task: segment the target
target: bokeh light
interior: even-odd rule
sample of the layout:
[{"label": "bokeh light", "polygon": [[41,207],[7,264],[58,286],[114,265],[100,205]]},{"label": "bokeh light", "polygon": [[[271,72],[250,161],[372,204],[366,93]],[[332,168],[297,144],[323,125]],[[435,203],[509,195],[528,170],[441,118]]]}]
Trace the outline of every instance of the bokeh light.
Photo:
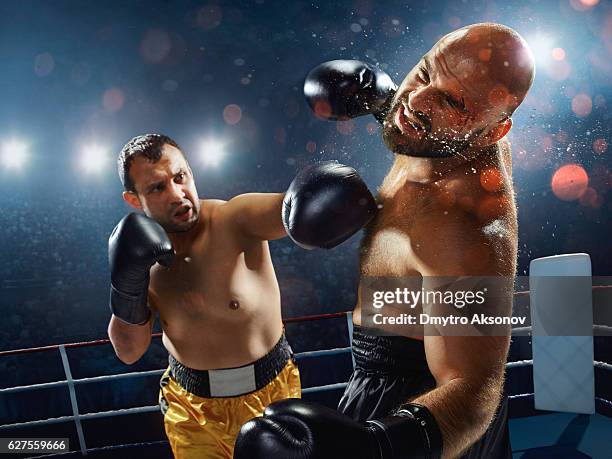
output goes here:
[{"label": "bokeh light", "polygon": [[448,23],[449,26],[455,29],[460,27],[461,25],[461,18],[460,18],[456,16],[453,16],[449,18],[447,23]]},{"label": "bokeh light", "polygon": [[225,122],[230,125],[235,125],[239,123],[242,117],[242,111],[239,105],[233,104],[229,104],[224,108],[223,113],[223,117]]},{"label": "bokeh light", "polygon": [[281,145],[284,145],[286,141],[286,131],[284,127],[277,127],[275,130],[274,134],[274,138],[275,142]]},{"label": "bokeh light", "polygon": [[602,200],[600,196],[595,189],[591,187],[587,187],[583,194],[580,196],[579,201],[580,204],[586,207],[591,207],[596,209],[600,208],[602,204]]},{"label": "bokeh light", "polygon": [[339,133],[343,135],[347,135],[351,134],[354,130],[355,128],[355,124],[353,120],[349,120],[345,121],[340,121],[336,122],[336,128]]},{"label": "bokeh light", "polygon": [[577,11],[581,11],[580,12],[589,10],[595,6],[599,3],[599,0],[569,0],[570,5]]},{"label": "bokeh light", "polygon": [[34,67],[34,71],[38,77],[43,77],[49,75],[53,71],[55,67],[55,61],[53,57],[50,53],[42,53],[35,57]]},{"label": "bokeh light", "polygon": [[562,48],[556,47],[558,48],[553,48],[552,53],[551,53],[554,60],[559,61],[561,61],[565,59],[566,55],[565,50]]},{"label": "bokeh light", "polygon": [[327,102],[322,100],[315,102],[314,108],[314,112],[316,116],[322,119],[328,119],[331,115],[332,114],[331,105]]},{"label": "bokeh light", "polygon": [[307,142],[306,147],[306,151],[307,151],[312,154],[315,153],[317,144],[316,143],[316,142],[311,140]]},{"label": "bokeh light", "polygon": [[221,23],[223,15],[220,6],[213,4],[208,4],[199,9],[197,15],[197,24],[204,30],[211,30],[219,26]]},{"label": "bokeh light", "polygon": [[140,46],[140,54],[145,61],[155,64],[161,63],[169,54],[172,46],[171,39],[168,33],[163,30],[157,29],[148,30],[143,37]]},{"label": "bokeh light", "polygon": [[558,81],[564,81],[570,76],[572,68],[570,64],[565,60],[553,60],[546,68],[546,72],[549,77],[553,80]]},{"label": "bokeh light", "polygon": [[123,91],[117,88],[110,88],[104,92],[102,102],[104,109],[108,112],[115,112],[120,111],[124,104],[125,98]]},{"label": "bokeh light", "polygon": [[606,152],[608,144],[607,144],[606,140],[602,138],[597,138],[593,143],[593,151],[598,154],[603,154]]},{"label": "bokeh light", "polygon": [[482,187],[488,192],[493,193],[501,190],[503,183],[503,177],[500,170],[497,168],[487,168],[480,173],[480,182]]},{"label": "bokeh light", "polygon": [[587,172],[582,166],[575,164],[568,164],[557,169],[552,178],[551,185],[553,193],[560,199],[566,201],[572,201],[580,198],[586,190],[588,186],[589,178]]},{"label": "bokeh light", "polygon": [[572,111],[579,117],[584,117],[588,116],[591,112],[592,108],[592,102],[590,97],[587,94],[581,93],[573,97],[571,103]]},{"label": "bokeh light", "polygon": [[380,129],[380,124],[375,122],[368,122],[366,126],[366,130],[369,135],[373,135],[378,133]]},{"label": "bokeh light", "polygon": [[496,219],[500,217],[508,206],[508,201],[505,196],[487,195],[478,202],[477,214],[480,221],[484,222]]}]

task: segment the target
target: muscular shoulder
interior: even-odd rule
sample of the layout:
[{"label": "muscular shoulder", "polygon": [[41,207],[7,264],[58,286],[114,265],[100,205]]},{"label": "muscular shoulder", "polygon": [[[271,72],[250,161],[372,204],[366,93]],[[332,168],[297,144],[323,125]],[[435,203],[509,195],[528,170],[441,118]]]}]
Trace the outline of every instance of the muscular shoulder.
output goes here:
[{"label": "muscular shoulder", "polygon": [[210,211],[211,210],[216,209],[223,205],[227,204],[227,201],[218,199],[208,199],[204,200],[201,200],[201,202],[202,208],[206,208]]},{"label": "muscular shoulder", "polygon": [[417,249],[419,264],[419,271],[424,275],[510,275],[514,274],[517,245],[517,233],[516,212],[512,196],[508,192],[494,193],[471,192],[460,197],[451,198],[443,205],[433,207],[418,217],[412,230],[413,244]]},{"label": "muscular shoulder", "polygon": [[211,223],[215,223],[222,219],[224,213],[223,208],[227,203],[227,201],[216,199],[207,199],[201,201],[202,216],[204,216],[207,221]]},{"label": "muscular shoulder", "polygon": [[221,200],[206,200],[206,204],[208,209],[209,221],[209,226],[213,234],[226,240],[229,238],[242,246],[242,235],[238,227],[240,216],[236,204],[237,197],[227,201]]},{"label": "muscular shoulder", "polygon": [[247,195],[238,195],[227,201],[221,200],[207,200],[210,216],[211,223],[218,227],[224,225],[230,225],[233,229],[239,223],[244,216],[245,206],[245,202],[248,202]]},{"label": "muscular shoulder", "polygon": [[516,231],[516,210],[512,180],[511,164],[509,159],[510,147],[508,141],[500,141],[483,154],[449,174],[437,183],[437,192],[434,199],[439,208],[447,208],[449,214],[455,215],[458,221],[463,223],[467,221],[483,235],[498,234],[502,231]]}]

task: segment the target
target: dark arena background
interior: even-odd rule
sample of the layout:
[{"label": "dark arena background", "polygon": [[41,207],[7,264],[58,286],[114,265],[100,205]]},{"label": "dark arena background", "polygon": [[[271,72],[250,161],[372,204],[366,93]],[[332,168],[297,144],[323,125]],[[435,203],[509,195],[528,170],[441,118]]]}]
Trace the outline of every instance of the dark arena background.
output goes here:
[{"label": "dark arena background", "polygon": [[[128,209],[123,200],[115,161],[122,146],[135,135],[151,132],[166,133],[180,144],[191,164],[201,198],[227,199],[244,192],[283,192],[302,165],[332,158],[355,167],[374,191],[394,160],[381,140],[379,123],[371,116],[333,123],[315,117],[303,97],[303,81],[310,68],[331,59],[360,59],[387,71],[397,84],[441,35],[475,22],[500,22],[517,30],[531,46],[538,68],[531,92],[514,115],[510,136],[519,224],[518,276],[529,276],[529,263],[538,257],[583,252],[590,256],[593,276],[612,276],[612,192],[611,188],[612,122],[612,2],[601,0],[505,1],[269,1],[53,1],[7,0],[0,3],[0,424],[0,438],[69,438],[71,453],[56,457],[171,457],[157,406],[158,380],[169,356],[157,336],[144,358],[129,367],[119,361],[106,340],[109,312],[108,235]],[[356,303],[360,233],[335,249],[304,251],[287,238],[269,243],[281,291],[283,316],[287,333],[299,362],[304,389],[306,397],[334,407],[352,370],[346,314]],[[534,410],[530,337],[514,338],[508,361],[528,364],[508,366],[506,390],[511,396],[510,427],[514,457],[610,457],[612,402],[611,337],[594,337],[596,413],[589,415]],[[603,290],[592,298],[612,306]]]}]

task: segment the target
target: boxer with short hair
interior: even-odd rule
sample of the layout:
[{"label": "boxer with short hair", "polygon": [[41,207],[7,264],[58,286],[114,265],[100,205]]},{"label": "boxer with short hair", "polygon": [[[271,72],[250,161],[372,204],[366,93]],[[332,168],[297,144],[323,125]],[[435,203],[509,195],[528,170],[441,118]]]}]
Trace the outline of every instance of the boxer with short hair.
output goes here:
[{"label": "boxer with short hair", "polygon": [[[365,65],[333,60],[328,71],[310,74],[323,82],[307,81],[307,97],[313,107],[311,98],[334,93],[334,88],[351,99],[330,98],[328,116],[370,113],[383,120],[383,139],[396,158],[379,190],[380,211],[367,228],[361,249],[361,285],[365,278],[420,278],[424,289],[435,277],[494,276],[507,280],[511,287],[496,296],[496,304],[485,304],[510,315],[517,253],[517,218],[511,174],[511,150],[505,136],[512,125],[511,116],[528,92],[534,77],[534,60],[524,40],[514,30],[498,24],[484,23],[464,27],[441,38],[405,78],[397,90],[385,78]],[[284,400],[268,407],[263,417],[245,423],[236,442],[236,459],[277,457],[324,458],[344,457],[359,458],[511,458],[507,421],[507,399],[502,395],[509,336],[452,336],[442,333],[419,336],[380,336],[363,327],[363,299],[360,294],[354,313],[353,354],[357,364],[339,405],[339,412],[303,401]],[[363,111],[355,108],[357,99],[368,102]],[[386,98],[379,89],[387,88]]]},{"label": "boxer with short hair", "polygon": [[[333,247],[349,237],[374,216],[375,200],[354,170],[334,162],[321,163],[307,167],[296,176],[287,193],[257,193],[239,195],[228,201],[198,198],[192,170],[176,142],[160,133],[134,137],[123,149],[118,159],[119,173],[124,185],[123,199],[137,211],[123,218],[109,238],[109,258],[111,270],[111,317],[108,332],[117,356],[128,365],[137,361],[149,347],[155,314],[159,314],[163,335],[162,341],[169,353],[169,367],[161,378],[160,405],[169,442],[176,458],[231,458],[237,432],[242,424],[262,412],[272,401],[301,396],[300,379],[291,349],[284,336],[281,318],[280,294],[267,242],[288,235],[304,247]],[[343,223],[331,229],[321,224],[338,217]]]}]

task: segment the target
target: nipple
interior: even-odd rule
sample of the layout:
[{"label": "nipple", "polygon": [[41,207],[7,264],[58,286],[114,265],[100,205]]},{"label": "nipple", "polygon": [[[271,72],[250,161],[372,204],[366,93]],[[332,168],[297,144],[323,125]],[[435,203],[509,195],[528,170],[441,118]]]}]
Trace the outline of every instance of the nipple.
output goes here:
[{"label": "nipple", "polygon": [[229,308],[232,310],[237,310],[240,306],[239,302],[235,300],[231,300],[229,303]]}]

